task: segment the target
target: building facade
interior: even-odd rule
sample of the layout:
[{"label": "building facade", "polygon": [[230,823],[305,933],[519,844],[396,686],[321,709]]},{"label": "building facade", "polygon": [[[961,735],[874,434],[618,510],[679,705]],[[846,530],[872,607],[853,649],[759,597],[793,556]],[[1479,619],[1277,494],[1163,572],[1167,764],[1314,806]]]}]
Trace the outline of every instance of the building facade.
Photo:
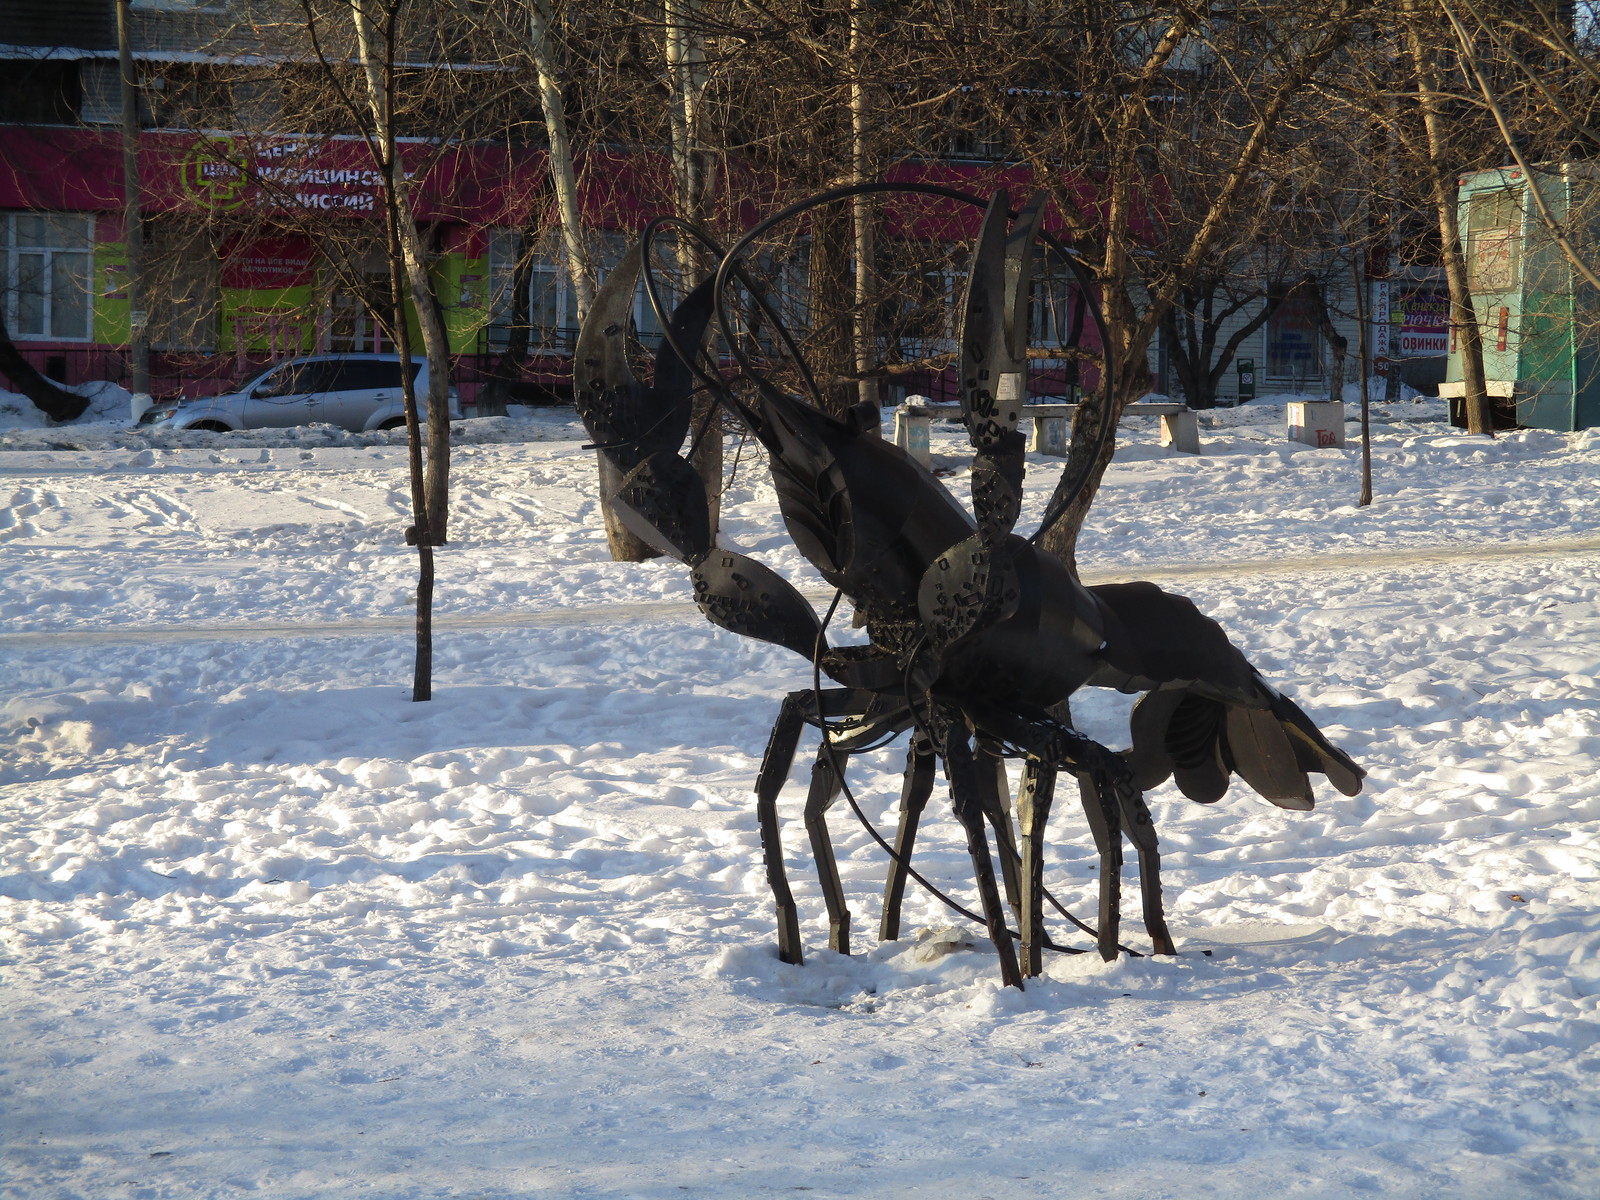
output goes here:
[{"label": "building facade", "polygon": [[[265,54],[244,17],[276,0],[126,0],[141,110],[136,139],[144,231],[144,313],[155,396],[216,393],[265,363],[304,352],[392,349],[381,315],[391,309],[379,178],[363,141],[318,130],[284,133],[283,97],[305,85],[303,61]],[[19,350],[44,373],[62,383],[126,379],[133,317],[128,284],[116,0],[10,0],[0,15],[0,310]],[[462,398],[469,406],[489,377],[510,378],[513,399],[560,400],[569,396],[576,313],[556,232],[545,150],[537,145],[412,138],[401,143]],[[911,224],[895,234],[923,258],[879,304],[888,374],[883,395],[954,395],[953,368],[901,368],[954,350],[949,320],[962,283],[957,239],[937,227]],[[584,217],[602,273],[645,218],[672,209],[672,182],[663,156],[636,149],[592,154],[582,166]],[[1299,296],[1290,296],[1236,351],[1254,370],[1254,393],[1324,391],[1331,366],[1326,341]],[[1032,319],[1038,340],[1097,342],[1071,281],[1041,276]],[[902,166],[906,180],[957,187],[1028,186],[1026,172],[977,157]],[[1036,361],[1031,392],[1067,398],[1095,381],[1082,356]],[[1426,309],[1397,290],[1386,308],[1402,322],[1380,330],[1397,347],[1418,342],[1403,322]],[[1149,362],[1154,388],[1177,393],[1166,347],[1157,342]],[[1354,352],[1353,309],[1345,295],[1330,302]],[[1224,402],[1241,397],[1240,374],[1229,370],[1217,392]],[[1265,295],[1223,324],[1222,338],[1268,303]],[[656,323],[641,294],[635,316],[647,340]],[[797,260],[785,287],[804,288],[806,268]],[[749,194],[763,186],[754,181],[724,190]]]},{"label": "building facade", "polygon": [[[298,64],[266,57],[241,34],[240,6],[226,1],[132,0],[127,13],[140,102],[136,142],[144,241],[143,304],[155,396],[214,393],[264,363],[301,353],[394,349],[380,314],[391,310],[380,175],[362,138],[316,131],[285,135],[271,103],[261,103],[257,128],[242,128],[244,79],[259,97],[293,86]],[[23,357],[59,383],[127,379],[131,324],[115,0],[11,0],[0,14],[0,311]],[[402,137],[400,149],[464,401],[470,404],[496,347],[490,321],[513,307],[493,289],[509,286],[513,272],[494,256],[519,241],[508,234],[538,226],[548,205],[545,154],[537,147]],[[596,171],[595,227],[632,220],[608,183],[639,184],[641,171]],[[560,331],[534,340],[537,348],[560,352]]]}]

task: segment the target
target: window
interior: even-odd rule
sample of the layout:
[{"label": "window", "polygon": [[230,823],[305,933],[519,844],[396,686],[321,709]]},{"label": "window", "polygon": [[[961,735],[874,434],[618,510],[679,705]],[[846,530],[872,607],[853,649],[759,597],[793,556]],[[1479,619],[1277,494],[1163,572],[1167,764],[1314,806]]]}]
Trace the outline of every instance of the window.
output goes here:
[{"label": "window", "polygon": [[[365,360],[347,360],[331,364],[333,376],[327,383],[328,390],[361,390],[385,388],[399,388],[401,384],[400,362]],[[419,364],[412,363],[413,378],[420,368]]]},{"label": "window", "polygon": [[1499,293],[1515,289],[1519,281],[1521,230],[1521,189],[1503,189],[1473,195],[1468,199],[1467,260],[1469,291],[1474,294]]},{"label": "window", "polygon": [[951,298],[954,293],[950,247],[937,243],[882,239],[877,246],[878,279],[874,282],[878,298],[878,325],[901,344],[905,357],[918,357],[941,350],[953,335],[950,323]]},{"label": "window", "polygon": [[163,214],[146,222],[146,289],[144,301],[148,314],[148,339],[153,350],[176,352],[215,350],[220,306],[220,261],[214,234],[205,224]]},{"label": "window", "polygon": [[569,284],[567,276],[558,263],[548,258],[538,257],[529,266],[529,322],[534,333],[533,342],[541,347],[553,347],[559,343],[561,330],[568,324],[566,317],[570,307]]},{"label": "window", "polygon": [[43,214],[13,212],[0,214],[0,275],[4,282],[3,304],[7,324],[14,337],[61,340],[87,340],[90,336],[90,293],[92,274],[92,216],[85,214]]},{"label": "window", "polygon": [[487,334],[490,348],[503,352],[512,340],[512,330],[526,321],[529,350],[535,353],[570,346],[575,315],[567,275],[552,232],[530,251],[528,260],[519,264],[527,281],[526,307],[518,303],[517,285],[521,239],[514,230],[498,229],[490,235],[491,318]]},{"label": "window", "polygon": [[75,61],[19,61],[14,59],[6,62],[7,81],[0,89],[0,123],[69,125],[77,122],[83,93],[79,63]]},{"label": "window", "polygon": [[1049,348],[1074,346],[1081,339],[1085,314],[1076,276],[1056,253],[1035,255],[1029,310],[1030,342]]},{"label": "window", "polygon": [[[1299,382],[1320,378],[1322,373],[1322,338],[1316,316],[1315,299],[1304,289],[1291,291],[1281,301],[1268,319],[1266,331],[1266,372],[1268,377]],[[1269,295],[1269,300],[1281,293],[1277,287]]]},{"label": "window", "polygon": [[285,365],[269,373],[251,390],[251,395],[257,398],[270,398],[324,391],[324,382],[330,365],[323,363],[297,363]]},{"label": "window", "polygon": [[[604,280],[614,268],[636,244],[637,238],[631,233],[606,232],[600,235],[597,255],[600,280]],[[647,343],[652,343],[661,336],[661,325],[645,291],[641,270],[641,279],[636,289],[632,312],[637,336]],[[658,277],[657,283],[663,304],[669,312],[674,302],[670,280]]]},{"label": "window", "polygon": [[326,350],[330,352],[392,352],[395,347],[383,320],[393,309],[393,298],[388,271],[365,271],[358,288],[352,290],[342,278],[332,281],[328,298]]},{"label": "window", "polygon": [[[505,351],[521,321],[526,320],[529,353],[570,352],[577,336],[577,308],[558,232],[550,229],[526,250],[522,238],[512,229],[493,230],[490,237],[491,316],[486,335],[490,350]],[[592,250],[601,283],[632,246],[632,235],[600,233]],[[662,331],[640,281],[632,313],[638,337],[653,344]],[[517,291],[519,266],[527,281],[525,318],[520,316]],[[662,302],[670,307],[674,299],[670,280],[662,278],[657,285],[666,287]]]}]

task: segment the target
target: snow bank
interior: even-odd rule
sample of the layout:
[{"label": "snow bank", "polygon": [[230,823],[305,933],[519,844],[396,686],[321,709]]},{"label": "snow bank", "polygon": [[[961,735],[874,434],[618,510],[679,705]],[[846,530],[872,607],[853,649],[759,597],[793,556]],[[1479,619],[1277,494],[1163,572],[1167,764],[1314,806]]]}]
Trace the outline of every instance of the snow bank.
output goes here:
[{"label": "snow bank", "polygon": [[[750,790],[779,698],[809,674],[791,654],[718,632],[697,616],[677,565],[609,563],[589,492],[593,455],[564,411],[462,423],[449,547],[441,552],[436,700],[410,704],[408,500],[399,440],[320,429],[158,439],[114,421],[6,431],[0,456],[0,655],[0,931],[5,953],[4,1194],[29,1197],[728,1197],[804,1192],[820,1197],[1585,1197],[1599,1189],[1600,676],[1599,438],[1527,432],[1485,442],[1443,427],[1436,404],[1379,410],[1374,507],[1356,509],[1356,453],[1282,442],[1281,409],[1250,407],[1209,416],[1200,459],[1170,454],[1136,421],[1097,505],[1080,557],[1095,578],[1150,577],[1191,596],[1371,771],[1367,792],[1296,815],[1239,795],[1207,808],[1154,792],[1177,959],[1057,956],[1028,991],[1002,990],[983,934],[913,893],[903,942],[874,945],[882,855],[841,808],[832,823],[861,953],[831,955],[799,815],[807,747],[784,798],[785,843],[811,952],[803,968],[778,963]],[[775,517],[771,487],[747,447],[728,498],[725,537],[819,592]],[[1096,856],[1068,795],[1053,823],[1051,886],[1074,912],[1092,914]],[[861,756],[851,786],[880,828],[894,819],[903,746]],[[952,820],[931,815],[917,865],[969,901],[971,872]],[[1126,700],[1093,693],[1075,704],[1085,728],[1120,745]],[[934,451],[964,495],[959,436],[941,426]],[[1028,511],[1037,520],[1056,468],[1030,460]],[[1126,940],[1144,945],[1131,903]]]}]

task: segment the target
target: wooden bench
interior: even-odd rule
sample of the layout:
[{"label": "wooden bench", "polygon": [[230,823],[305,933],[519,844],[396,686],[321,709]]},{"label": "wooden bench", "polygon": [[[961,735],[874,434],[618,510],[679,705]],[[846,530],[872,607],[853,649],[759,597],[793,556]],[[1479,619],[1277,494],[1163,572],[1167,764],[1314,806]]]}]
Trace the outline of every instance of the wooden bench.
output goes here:
[{"label": "wooden bench", "polygon": [[[952,403],[905,403],[895,410],[895,444],[910,453],[926,466],[931,462],[929,443],[932,421],[939,416],[960,416],[960,405]],[[1070,422],[1077,406],[1071,403],[1049,403],[1023,404],[1020,415],[1033,420],[1033,436],[1029,444],[1030,451],[1049,456],[1066,457],[1068,447]],[[1125,415],[1161,416],[1161,446],[1172,446],[1182,453],[1199,454],[1200,448],[1197,413],[1182,404],[1169,402],[1137,402],[1124,409]]]}]

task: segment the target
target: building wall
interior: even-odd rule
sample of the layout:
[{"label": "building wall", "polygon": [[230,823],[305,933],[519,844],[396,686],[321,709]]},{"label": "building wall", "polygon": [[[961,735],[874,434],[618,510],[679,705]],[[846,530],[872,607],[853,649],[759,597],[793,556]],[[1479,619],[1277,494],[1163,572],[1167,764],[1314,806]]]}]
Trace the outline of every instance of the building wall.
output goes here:
[{"label": "building wall", "polygon": [[[1331,379],[1332,351],[1321,333],[1301,315],[1292,314],[1289,321],[1269,322],[1247,336],[1241,343],[1218,385],[1218,401],[1225,405],[1237,403],[1240,397],[1240,362],[1254,363],[1254,395],[1258,397],[1281,394],[1326,397]],[[1347,385],[1359,384],[1358,329],[1353,288],[1347,284],[1328,287],[1327,301],[1333,326],[1347,339],[1344,377]],[[1264,297],[1223,321],[1215,342],[1219,347],[1259,314],[1266,301]],[[1178,395],[1177,375],[1168,362],[1164,387],[1172,395]]]}]

